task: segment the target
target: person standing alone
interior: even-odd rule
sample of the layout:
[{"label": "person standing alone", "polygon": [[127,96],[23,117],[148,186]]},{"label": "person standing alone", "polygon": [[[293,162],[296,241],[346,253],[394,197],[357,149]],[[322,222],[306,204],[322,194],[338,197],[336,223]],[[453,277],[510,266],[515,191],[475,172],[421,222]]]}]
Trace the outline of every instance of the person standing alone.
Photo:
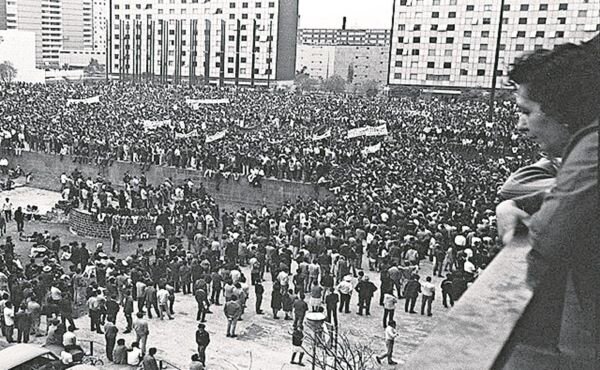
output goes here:
[{"label": "person standing alone", "polygon": [[198,357],[203,366],[205,366],[205,360],[206,356],[205,351],[210,342],[210,337],[209,333],[205,329],[205,324],[200,323],[196,332],[196,342],[198,346]]},{"label": "person standing alone", "polygon": [[376,356],[376,359],[379,364],[381,364],[381,361],[386,358],[388,359],[388,364],[393,365],[397,364],[393,359],[392,354],[393,356],[393,350],[395,338],[397,337],[396,322],[392,320],[388,325],[385,330],[386,348],[387,349],[386,353],[380,356]]}]

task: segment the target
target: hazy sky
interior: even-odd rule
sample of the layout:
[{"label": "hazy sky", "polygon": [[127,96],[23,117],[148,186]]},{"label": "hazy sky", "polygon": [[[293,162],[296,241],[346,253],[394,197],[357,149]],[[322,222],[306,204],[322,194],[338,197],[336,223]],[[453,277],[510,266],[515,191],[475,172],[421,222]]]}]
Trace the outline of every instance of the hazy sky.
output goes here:
[{"label": "hazy sky", "polygon": [[299,0],[299,7],[300,19],[299,28],[341,28],[343,15],[347,17],[347,28],[390,28],[391,24],[392,10],[393,0]]}]

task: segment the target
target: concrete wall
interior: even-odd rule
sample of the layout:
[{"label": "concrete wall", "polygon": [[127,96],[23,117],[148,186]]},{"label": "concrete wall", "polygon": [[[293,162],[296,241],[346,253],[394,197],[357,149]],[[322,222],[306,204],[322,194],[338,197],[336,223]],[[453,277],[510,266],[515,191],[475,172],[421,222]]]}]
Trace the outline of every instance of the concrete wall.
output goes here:
[{"label": "concrete wall", "polygon": [[[150,184],[160,184],[167,178],[171,178],[178,184],[190,178],[196,185],[203,183],[207,191],[215,198],[221,209],[232,210],[242,207],[257,209],[264,204],[270,207],[278,207],[287,200],[295,200],[299,195],[305,199],[323,199],[334,195],[324,188],[318,188],[314,185],[277,180],[263,179],[261,187],[254,187],[249,184],[246,177],[241,176],[237,181],[230,177],[229,181],[222,180],[217,191],[217,181],[213,178],[205,178],[200,171],[158,166],[152,166],[145,174]],[[139,164],[124,162],[116,162],[107,168],[91,165],[74,163],[71,157],[65,157],[61,162],[58,155],[29,152],[24,152],[21,157],[9,157],[9,166],[13,167],[19,164],[26,173],[33,172],[33,177],[31,186],[56,191],[60,190],[60,176],[63,172],[70,173],[77,168],[86,176],[94,177],[100,174],[115,184],[120,185],[126,172],[132,175],[142,175]]]},{"label": "concrete wall", "polygon": [[[69,213],[69,224],[70,230],[80,236],[98,238],[110,238],[110,232],[111,222],[108,217],[102,222],[98,222],[96,216],[86,211],[79,209],[72,209]],[[135,223],[131,217],[121,217],[119,223],[121,227],[121,236],[126,240],[131,240],[131,236],[136,239],[143,233],[147,233],[149,237],[155,235],[155,224],[150,217],[139,217]]]}]

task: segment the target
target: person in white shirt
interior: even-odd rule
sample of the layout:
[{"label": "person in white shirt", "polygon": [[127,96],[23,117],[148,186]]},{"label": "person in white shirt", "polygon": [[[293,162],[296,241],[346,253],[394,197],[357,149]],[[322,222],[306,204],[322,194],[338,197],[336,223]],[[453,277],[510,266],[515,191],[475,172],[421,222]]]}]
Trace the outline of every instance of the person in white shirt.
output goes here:
[{"label": "person in white shirt", "polygon": [[12,219],[12,207],[13,207],[12,203],[9,198],[5,198],[5,202],[2,206],[2,210],[3,210],[5,214],[6,222],[10,222]]},{"label": "person in white shirt", "polygon": [[161,286],[158,291],[157,293],[157,297],[160,313],[160,317],[162,321],[163,319],[163,315],[166,311],[167,316],[171,321],[173,318],[170,313],[169,304],[169,298],[170,294],[169,294],[168,290],[166,290],[164,286]]},{"label": "person in white shirt", "polygon": [[386,353],[380,356],[376,356],[376,359],[379,364],[381,364],[381,361],[386,358],[388,359],[388,364],[393,365],[397,364],[393,359],[392,354],[393,356],[393,348],[395,339],[398,334],[396,330],[396,322],[392,320],[388,325],[385,330],[386,347],[387,349]]},{"label": "person in white shirt", "polygon": [[142,352],[139,348],[138,346],[139,346],[137,342],[133,342],[132,344],[132,348],[127,352],[127,364],[131,366],[138,366],[142,357]]},{"label": "person in white shirt", "polygon": [[396,304],[399,300],[391,293],[385,293],[383,300],[384,309],[383,322],[383,327],[386,328],[389,323],[393,321],[394,314],[395,312]]},{"label": "person in white shirt", "polygon": [[422,294],[421,315],[424,315],[425,309],[427,306],[427,315],[432,317],[431,309],[432,305],[435,295],[435,285],[431,281],[431,277],[427,276],[425,282],[421,286]]}]

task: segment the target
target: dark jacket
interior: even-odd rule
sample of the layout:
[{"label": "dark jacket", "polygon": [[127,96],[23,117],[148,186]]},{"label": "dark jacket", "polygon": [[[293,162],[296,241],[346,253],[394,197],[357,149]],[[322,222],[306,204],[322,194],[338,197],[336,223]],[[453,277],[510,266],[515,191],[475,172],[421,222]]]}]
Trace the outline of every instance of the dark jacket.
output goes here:
[{"label": "dark jacket", "polygon": [[210,337],[209,333],[205,330],[202,331],[198,330],[196,332],[196,342],[198,345],[199,346],[208,346],[208,345],[210,342]]},{"label": "dark jacket", "polygon": [[361,280],[357,285],[355,289],[359,294],[360,299],[361,298],[371,298],[376,290],[377,290],[377,288],[372,282],[368,281]]},{"label": "dark jacket", "polygon": [[407,282],[407,283],[404,290],[404,296],[408,298],[416,298],[421,291],[421,284],[416,280],[411,280]]}]

